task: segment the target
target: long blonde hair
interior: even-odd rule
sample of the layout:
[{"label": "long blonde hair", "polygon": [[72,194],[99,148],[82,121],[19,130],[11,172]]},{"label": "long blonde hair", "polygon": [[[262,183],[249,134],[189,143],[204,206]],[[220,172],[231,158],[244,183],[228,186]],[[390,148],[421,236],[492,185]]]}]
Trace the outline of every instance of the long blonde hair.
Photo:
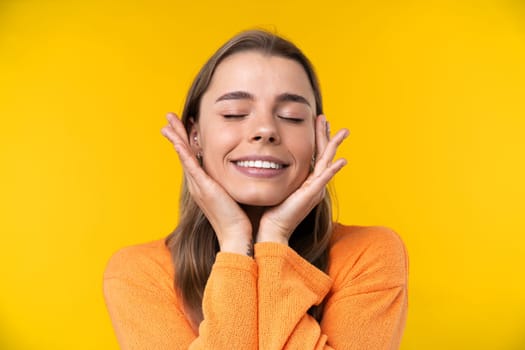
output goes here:
[{"label": "long blonde hair", "polygon": [[[175,269],[175,288],[182,298],[186,312],[194,324],[198,325],[203,318],[202,309],[203,293],[219,247],[216,235],[209,222],[190,194],[184,178],[182,186],[180,201],[180,221],[177,227],[166,239],[166,245],[170,249]],[[216,68],[223,59],[235,53],[246,51],[256,51],[266,55],[288,58],[301,64],[307,75],[313,90],[316,104],[316,115],[322,114],[322,100],[318,80],[312,65],[308,59],[293,43],[274,34],[259,30],[251,30],[239,33],[219,48],[200,70],[189,90],[181,117],[187,132],[190,132],[190,119],[198,121],[201,98],[206,91]],[[326,272],[328,260],[328,247],[332,230],[331,200],[326,190],[324,198],[306,217],[293,232],[289,241],[289,246],[305,259],[320,269]],[[319,321],[322,315],[322,305],[310,308],[309,313]]]}]

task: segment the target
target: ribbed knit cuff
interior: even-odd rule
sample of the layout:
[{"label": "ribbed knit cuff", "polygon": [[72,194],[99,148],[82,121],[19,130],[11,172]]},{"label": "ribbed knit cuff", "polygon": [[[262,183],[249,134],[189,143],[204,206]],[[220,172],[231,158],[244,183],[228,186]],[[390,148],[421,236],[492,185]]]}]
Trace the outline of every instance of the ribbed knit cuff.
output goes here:
[{"label": "ribbed knit cuff", "polygon": [[257,275],[257,267],[256,263],[254,259],[250,257],[245,255],[227,252],[218,252],[216,256],[215,262],[213,268],[222,268],[231,269],[244,270],[251,273],[256,277]]},{"label": "ribbed knit cuff", "polygon": [[332,279],[325,273],[300,256],[298,253],[288,246],[273,242],[261,242],[255,244],[254,248],[255,254],[255,259],[258,264],[264,263],[266,259],[283,259],[294,270],[309,289],[319,296],[317,303],[321,302],[332,286]]}]

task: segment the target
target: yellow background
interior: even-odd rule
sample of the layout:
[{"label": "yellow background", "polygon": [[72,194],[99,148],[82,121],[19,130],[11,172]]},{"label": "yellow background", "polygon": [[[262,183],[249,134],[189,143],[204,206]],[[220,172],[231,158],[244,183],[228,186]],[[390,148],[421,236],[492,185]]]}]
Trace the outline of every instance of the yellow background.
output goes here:
[{"label": "yellow background", "polygon": [[117,345],[102,298],[101,277],[108,257],[119,247],[165,237],[176,223],[180,170],[174,151],[160,133],[166,111],[180,112],[186,90],[198,69],[220,44],[242,29],[261,27],[274,30],[293,40],[310,56],[320,75],[327,114],[334,130],[344,126],[352,132],[341,152],[350,162],[336,180],[340,221],[351,224],[391,226],[402,235],[410,254],[410,313],[401,349],[525,349],[524,209],[525,183],[525,3],[518,1],[286,1],[68,1],[4,0],[0,2],[0,235],[0,349],[117,349]]}]

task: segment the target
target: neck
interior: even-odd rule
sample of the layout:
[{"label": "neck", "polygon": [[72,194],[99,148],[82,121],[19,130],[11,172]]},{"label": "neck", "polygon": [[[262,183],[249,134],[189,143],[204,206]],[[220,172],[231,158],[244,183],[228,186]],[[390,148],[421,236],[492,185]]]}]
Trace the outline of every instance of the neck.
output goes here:
[{"label": "neck", "polygon": [[252,227],[252,234],[254,239],[254,241],[257,234],[259,227],[260,220],[264,212],[267,208],[268,207],[242,205],[242,209],[244,210],[248,217],[251,223]]}]

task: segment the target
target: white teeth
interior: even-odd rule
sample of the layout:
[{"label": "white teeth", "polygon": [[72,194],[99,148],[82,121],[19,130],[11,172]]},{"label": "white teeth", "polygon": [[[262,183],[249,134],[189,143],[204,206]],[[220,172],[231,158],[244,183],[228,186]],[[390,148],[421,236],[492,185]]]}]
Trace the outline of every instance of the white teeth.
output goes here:
[{"label": "white teeth", "polygon": [[242,167],[258,168],[271,169],[279,169],[283,168],[283,165],[272,162],[260,160],[251,160],[249,161],[238,161],[237,160],[236,165]]}]

